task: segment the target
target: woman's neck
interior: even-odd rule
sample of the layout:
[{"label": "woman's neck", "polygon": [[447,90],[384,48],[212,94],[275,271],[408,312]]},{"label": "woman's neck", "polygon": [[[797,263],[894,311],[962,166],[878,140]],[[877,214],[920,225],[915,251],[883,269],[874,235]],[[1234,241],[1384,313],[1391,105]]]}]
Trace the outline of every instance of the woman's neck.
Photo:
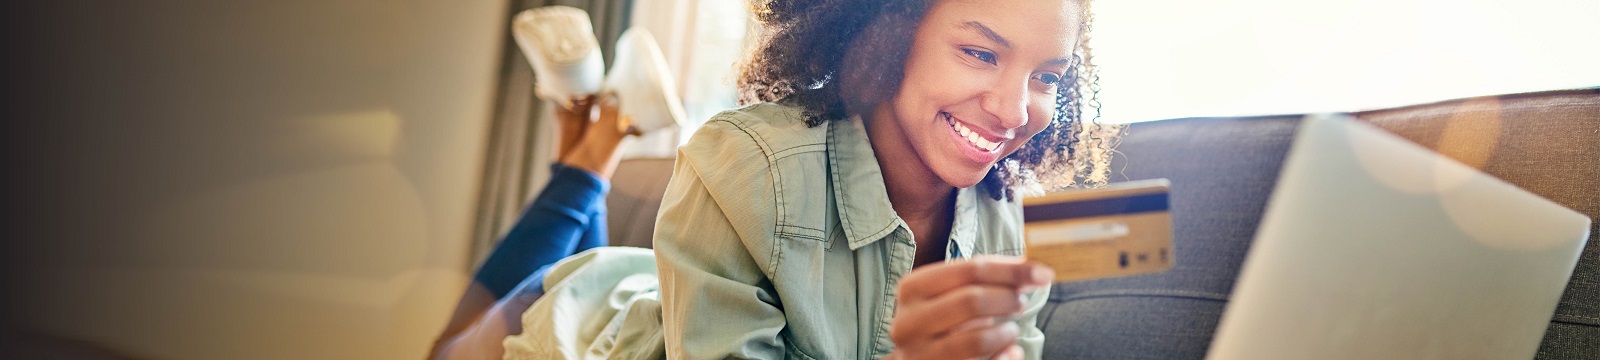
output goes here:
[{"label": "woman's neck", "polygon": [[895,213],[905,222],[917,239],[917,265],[943,260],[954,214],[955,187],[947,184],[924,163],[912,147],[888,106],[878,106],[870,117],[862,119],[883,177],[887,194]]}]

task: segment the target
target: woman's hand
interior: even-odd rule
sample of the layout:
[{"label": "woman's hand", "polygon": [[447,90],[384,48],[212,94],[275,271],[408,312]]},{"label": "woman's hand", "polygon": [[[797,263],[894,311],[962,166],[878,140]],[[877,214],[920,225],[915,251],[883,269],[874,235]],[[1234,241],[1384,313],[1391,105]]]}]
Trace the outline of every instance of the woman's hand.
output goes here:
[{"label": "woman's hand", "polygon": [[915,269],[901,280],[898,291],[896,313],[891,323],[890,337],[897,347],[890,359],[957,359],[990,358],[1021,359],[1023,352],[1016,342],[1020,330],[1014,319],[1024,311],[1025,295],[1030,291],[1049,284],[1055,273],[1047,267],[1024,261],[1020,258],[991,256],[977,257],[972,260],[934,264]]}]

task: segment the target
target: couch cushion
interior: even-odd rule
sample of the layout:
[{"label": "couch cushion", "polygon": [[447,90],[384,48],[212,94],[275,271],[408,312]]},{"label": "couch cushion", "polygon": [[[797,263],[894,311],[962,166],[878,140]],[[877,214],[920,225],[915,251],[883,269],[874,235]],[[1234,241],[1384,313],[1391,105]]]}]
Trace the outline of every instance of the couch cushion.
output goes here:
[{"label": "couch cushion", "polygon": [[612,178],[611,189],[606,197],[609,245],[651,248],[654,224],[667,185],[674,167],[674,158],[656,159],[645,158],[624,160],[618,166]]},{"label": "couch cushion", "polygon": [[1167,178],[1172,181],[1171,200],[1176,261],[1174,269],[1161,274],[1057,284],[1039,322],[1047,337],[1045,348],[1051,358],[1131,358],[1174,359],[1203,357],[1211,339],[1300,120],[1299,116],[1242,118],[1194,118],[1133,124],[1113,160],[1113,181]]}]

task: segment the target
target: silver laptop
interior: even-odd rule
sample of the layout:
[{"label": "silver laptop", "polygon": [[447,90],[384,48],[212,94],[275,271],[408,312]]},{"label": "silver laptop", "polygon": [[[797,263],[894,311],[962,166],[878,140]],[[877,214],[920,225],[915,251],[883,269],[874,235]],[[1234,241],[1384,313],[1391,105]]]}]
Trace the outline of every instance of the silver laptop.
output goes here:
[{"label": "silver laptop", "polygon": [[1589,234],[1590,220],[1585,216],[1364,123],[1339,115],[1312,115],[1300,128],[1208,354],[1211,359],[1532,359]]}]

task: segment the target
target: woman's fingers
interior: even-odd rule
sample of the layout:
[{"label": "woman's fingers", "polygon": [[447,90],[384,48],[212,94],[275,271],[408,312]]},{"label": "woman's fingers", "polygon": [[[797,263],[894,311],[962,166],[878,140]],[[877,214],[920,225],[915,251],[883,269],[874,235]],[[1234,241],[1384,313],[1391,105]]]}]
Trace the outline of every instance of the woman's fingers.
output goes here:
[{"label": "woman's fingers", "polygon": [[915,358],[961,359],[988,358],[1000,354],[1015,345],[1020,329],[1016,323],[1007,321],[993,326],[950,333],[934,340],[931,346],[924,348],[929,351],[924,356]]},{"label": "woman's fingers", "polygon": [[1020,345],[1016,345],[1014,344],[1001,353],[994,356],[995,359],[1016,360],[1020,360],[1024,358],[1026,354]]},{"label": "woman's fingers", "polygon": [[1026,310],[1024,292],[1039,286],[1047,286],[1055,275],[1049,268],[1013,257],[988,256],[970,260],[929,265],[914,270],[899,282],[896,316],[891,323],[890,338],[910,358],[937,358],[966,359],[978,357],[986,358],[1011,354],[1010,348],[1017,343],[1018,323],[1007,319]]},{"label": "woman's fingers", "polygon": [[1007,286],[977,285],[958,288],[926,301],[911,303],[904,303],[897,311],[900,320],[891,324],[891,337],[896,343],[917,341],[937,334],[961,331],[975,322],[987,326],[993,326],[995,318],[1009,317],[1024,311],[1024,303],[1020,293],[1016,288]]},{"label": "woman's fingers", "polygon": [[1027,288],[1048,285],[1054,276],[1053,270],[1042,265],[1026,262],[1022,258],[990,256],[988,257],[977,257],[971,260],[929,265],[911,272],[902,281],[897,296],[904,302],[914,302],[937,296],[956,288],[977,284],[1009,286],[1019,288]]},{"label": "woman's fingers", "polygon": [[972,319],[957,325],[948,332],[958,332],[989,327],[997,325],[1006,320],[998,317],[988,317],[984,318]]}]

